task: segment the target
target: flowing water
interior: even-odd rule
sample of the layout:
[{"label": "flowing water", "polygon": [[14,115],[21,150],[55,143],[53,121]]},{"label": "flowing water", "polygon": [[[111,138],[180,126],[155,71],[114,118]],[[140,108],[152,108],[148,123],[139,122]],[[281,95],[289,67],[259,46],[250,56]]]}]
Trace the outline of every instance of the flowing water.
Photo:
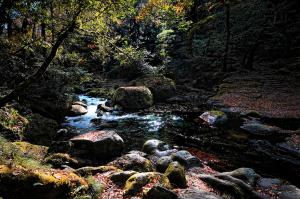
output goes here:
[{"label": "flowing water", "polygon": [[[73,129],[79,133],[83,133],[94,130],[114,130],[122,137],[125,143],[125,147],[126,151],[133,150],[141,150],[143,143],[149,139],[158,139],[166,142],[172,145],[178,144],[182,146],[194,146],[207,154],[215,154],[222,162],[214,163],[214,167],[226,170],[241,167],[251,167],[262,173],[283,177],[297,183],[297,181],[294,176],[294,170],[298,168],[289,164],[278,165],[278,161],[276,161],[272,158],[267,160],[264,156],[261,156],[261,151],[254,152],[257,148],[257,143],[261,143],[260,138],[253,138],[243,132],[239,129],[208,129],[202,127],[193,120],[194,116],[191,118],[166,113],[162,114],[142,112],[119,112],[121,111],[108,112],[101,114],[97,114],[97,106],[104,103],[108,100],[101,98],[96,98],[83,95],[78,95],[80,101],[85,101],[88,107],[88,113],[84,115],[75,117],[67,117],[63,125]],[[290,167],[291,172],[285,171],[286,166]],[[267,148],[262,148],[262,151],[268,151],[268,145]],[[185,139],[177,135],[183,134]],[[194,136],[199,140],[195,143]],[[275,163],[278,167],[272,167]]]},{"label": "flowing water", "polygon": [[100,98],[96,98],[83,95],[78,95],[79,99],[86,102],[88,107],[88,113],[84,115],[80,116],[72,117],[67,117],[66,121],[63,125],[67,126],[72,127],[80,133],[84,133],[93,130],[114,130],[124,139],[127,149],[130,150],[136,149],[137,150],[141,149],[142,145],[146,140],[155,138],[161,140],[165,141],[169,143],[174,143],[173,137],[166,132],[164,130],[166,126],[172,126],[181,125],[184,121],[182,117],[176,115],[168,114],[145,113],[143,112],[119,112],[121,111],[108,112],[101,114],[97,114],[97,107],[99,104],[103,104],[108,100]]}]

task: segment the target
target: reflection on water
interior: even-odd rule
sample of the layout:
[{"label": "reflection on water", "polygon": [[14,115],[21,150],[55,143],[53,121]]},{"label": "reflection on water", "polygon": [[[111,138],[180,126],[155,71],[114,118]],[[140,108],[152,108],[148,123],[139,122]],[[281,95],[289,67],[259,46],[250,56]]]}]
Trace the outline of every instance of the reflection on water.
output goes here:
[{"label": "reflection on water", "polygon": [[[88,113],[84,115],[80,116],[72,117],[67,117],[66,121],[63,125],[75,128],[81,133],[83,133],[91,130],[110,129],[114,130],[130,145],[138,143],[138,147],[147,139],[155,138],[167,141],[171,141],[170,139],[162,130],[166,125],[175,124],[183,122],[183,119],[180,117],[175,115],[165,114],[143,113],[139,112],[133,113],[118,112],[116,111],[111,113],[107,112],[102,115],[97,116],[97,105],[106,103],[106,99],[95,98],[83,95],[79,95],[79,99],[86,102],[88,106]],[[93,119],[98,121],[96,122],[92,122]]]}]

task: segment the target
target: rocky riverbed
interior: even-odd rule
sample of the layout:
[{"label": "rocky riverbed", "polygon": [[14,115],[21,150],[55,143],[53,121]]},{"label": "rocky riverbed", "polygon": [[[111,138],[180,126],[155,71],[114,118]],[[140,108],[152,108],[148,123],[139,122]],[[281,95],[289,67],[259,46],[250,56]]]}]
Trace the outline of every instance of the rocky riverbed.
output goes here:
[{"label": "rocky riverbed", "polygon": [[[25,198],[24,193],[30,191],[32,198],[132,198],[179,198],[183,199],[200,198],[300,198],[299,183],[299,131],[296,126],[279,125],[253,112],[241,114],[225,107],[213,108],[203,105],[190,109],[184,104],[192,104],[189,97],[178,91],[169,96],[164,102],[157,101],[156,93],[142,85],[135,86],[131,82],[129,86],[120,84],[119,95],[110,97],[85,94],[74,96],[67,112],[67,116],[63,122],[46,119],[42,115],[29,113],[30,117],[26,120],[9,106],[3,113],[5,117],[20,121],[13,124],[2,122],[8,135],[12,133],[18,137],[1,138],[0,196],[4,198]],[[23,128],[38,133],[34,135],[22,132]],[[53,126],[51,130],[42,125]],[[9,187],[16,187],[20,187],[14,191]],[[29,141],[38,145],[34,145],[23,141]],[[40,130],[45,128],[45,134]]]}]

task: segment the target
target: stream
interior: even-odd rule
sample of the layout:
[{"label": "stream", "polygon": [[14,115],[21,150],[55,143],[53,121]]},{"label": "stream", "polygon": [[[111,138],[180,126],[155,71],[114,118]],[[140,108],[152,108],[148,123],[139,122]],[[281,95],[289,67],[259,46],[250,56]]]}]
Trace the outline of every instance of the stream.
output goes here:
[{"label": "stream", "polygon": [[[79,95],[79,100],[86,103],[88,111],[85,115],[73,117],[67,117],[63,125],[74,130],[78,133],[83,133],[94,130],[113,130],[121,136],[125,143],[125,151],[136,150],[141,150],[143,143],[149,139],[159,139],[171,145],[178,145],[198,154],[198,157],[219,171],[224,171],[241,167],[249,167],[253,168],[258,172],[266,176],[284,178],[299,185],[296,173],[298,172],[298,159],[294,157],[287,161],[285,159],[279,160],[280,156],[276,157],[278,149],[275,142],[269,139],[264,139],[257,137],[252,137],[246,134],[238,128],[222,129],[213,129],[201,126],[194,121],[194,116],[179,115],[163,113],[133,112],[125,112],[119,111],[107,112],[100,114],[97,113],[97,105],[106,103],[107,99],[91,97],[84,95]],[[289,170],[285,170],[288,166]]]},{"label": "stream", "polygon": [[145,113],[143,112],[123,112],[119,111],[107,112],[100,114],[97,113],[97,107],[99,104],[103,104],[108,100],[101,98],[90,97],[85,95],[79,95],[79,100],[84,101],[87,105],[88,112],[84,115],[73,117],[67,117],[65,123],[62,125],[74,128],[78,133],[83,133],[94,130],[113,130],[121,136],[125,142],[126,150],[140,150],[144,142],[149,139],[158,139],[166,142],[170,144],[175,144],[174,136],[170,135],[164,130],[166,126],[172,126],[174,127],[183,125],[184,121],[182,117],[176,115],[170,114]]}]

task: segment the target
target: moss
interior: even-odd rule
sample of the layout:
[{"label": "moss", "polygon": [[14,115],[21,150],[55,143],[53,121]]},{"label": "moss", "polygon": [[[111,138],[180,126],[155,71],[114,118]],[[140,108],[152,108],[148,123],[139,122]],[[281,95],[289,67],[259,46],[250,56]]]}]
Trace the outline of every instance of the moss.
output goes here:
[{"label": "moss", "polygon": [[[32,198],[41,198],[43,195],[47,198],[73,198],[77,195],[83,195],[87,193],[89,186],[88,181],[71,172],[52,169],[39,168],[33,169],[27,169],[23,167],[19,166],[15,166],[9,167],[10,166],[0,165],[0,192],[5,193],[7,198],[14,198],[13,195],[22,195],[28,193],[32,194]],[[41,188],[42,192],[36,186]]]},{"label": "moss", "polygon": [[88,167],[83,167],[76,170],[76,172],[78,175],[85,176],[94,175],[98,173],[103,173],[109,171],[120,171],[120,170],[113,166],[106,166],[92,167],[86,166]]},{"label": "moss", "polygon": [[43,168],[47,168],[50,166],[42,164],[41,161],[45,156],[48,148],[46,147],[35,145],[25,142],[11,142],[0,136],[0,164],[12,165],[19,166],[30,169]]},{"label": "moss", "polygon": [[225,116],[225,113],[221,111],[215,110],[210,111],[211,114],[217,116],[215,117],[220,117]]},{"label": "moss", "polygon": [[94,97],[105,97],[112,98],[114,94],[114,89],[110,88],[95,88],[91,89],[91,90],[87,92],[87,95]]},{"label": "moss", "polygon": [[12,145],[13,145],[18,149],[21,156],[24,156],[36,159],[41,161],[42,160],[43,160],[46,155],[48,151],[48,147],[37,145],[31,144],[27,142],[13,142]]}]

